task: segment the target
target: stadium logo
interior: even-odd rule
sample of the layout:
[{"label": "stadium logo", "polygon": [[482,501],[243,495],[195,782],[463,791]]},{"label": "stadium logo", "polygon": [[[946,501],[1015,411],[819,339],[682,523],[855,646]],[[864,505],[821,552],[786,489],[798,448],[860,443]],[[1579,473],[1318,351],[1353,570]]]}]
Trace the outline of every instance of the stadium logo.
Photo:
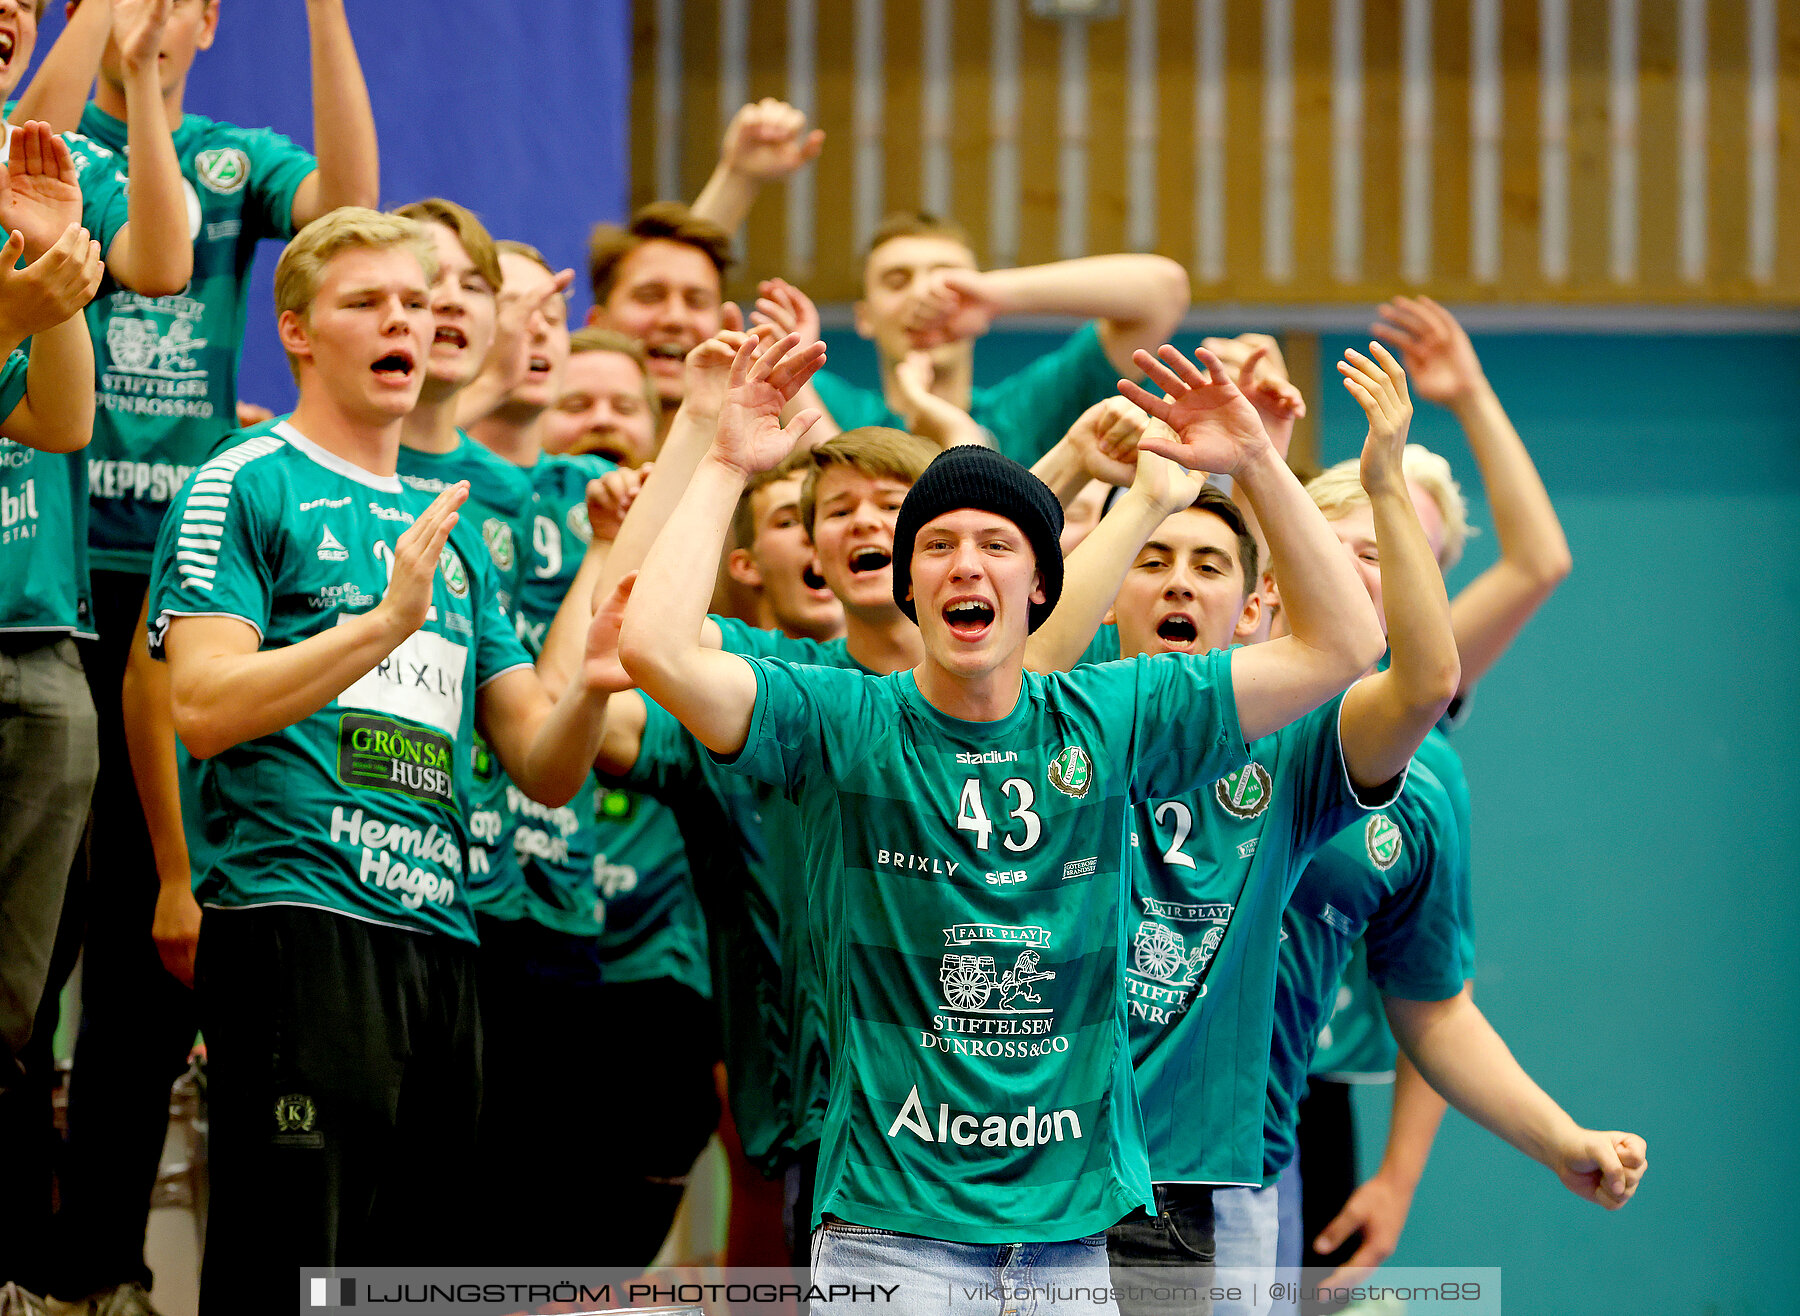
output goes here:
[{"label": "stadium logo", "polygon": [[1092,763],[1086,751],[1078,746],[1068,746],[1059,752],[1048,767],[1048,777],[1051,785],[1060,792],[1072,798],[1079,799],[1086,797],[1092,784]]},{"label": "stadium logo", "polygon": [[236,148],[219,148],[201,152],[195,158],[195,168],[200,182],[211,191],[224,196],[243,190],[250,178],[250,162],[245,152]]},{"label": "stadium logo", "polygon": [[1384,814],[1377,813],[1369,818],[1365,826],[1365,844],[1370,861],[1380,870],[1385,872],[1392,867],[1401,855],[1403,846],[1401,833],[1394,823]]},{"label": "stadium logo", "polygon": [[460,557],[446,544],[440,554],[439,564],[447,586],[453,597],[461,599],[468,597],[469,584],[466,572]]},{"label": "stadium logo", "polygon": [[1267,809],[1272,793],[1272,780],[1270,774],[1259,763],[1252,761],[1243,768],[1224,777],[1216,783],[1214,793],[1218,804],[1229,813],[1240,819],[1255,818]]}]

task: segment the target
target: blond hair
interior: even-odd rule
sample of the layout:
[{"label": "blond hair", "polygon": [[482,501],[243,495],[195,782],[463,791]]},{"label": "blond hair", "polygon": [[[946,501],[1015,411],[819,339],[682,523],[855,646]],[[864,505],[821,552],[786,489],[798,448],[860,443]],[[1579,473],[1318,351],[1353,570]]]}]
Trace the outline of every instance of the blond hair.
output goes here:
[{"label": "blond hair", "polygon": [[479,275],[487,281],[497,294],[503,283],[495,241],[477,216],[465,207],[443,198],[432,197],[397,207],[391,214],[425,223],[436,223],[449,231],[458,239]]},{"label": "blond hair", "polygon": [[[1453,475],[1448,460],[1419,444],[1407,444],[1403,453],[1403,471],[1408,484],[1423,490],[1437,507],[1443,522],[1444,536],[1437,560],[1441,570],[1449,571],[1459,561],[1468,538],[1476,532],[1468,520],[1468,503]],[[1336,520],[1371,502],[1360,481],[1360,460],[1352,458],[1331,466],[1307,483],[1304,489],[1328,520]]]},{"label": "blond hair", "polygon": [[[340,207],[309,223],[286,246],[276,266],[273,295],[278,316],[289,311],[306,320],[323,282],[325,268],[332,259],[347,251],[405,248],[417,257],[427,286],[436,278],[438,263],[434,242],[421,223],[415,220],[360,207]],[[289,353],[289,365],[297,374],[298,361]]]},{"label": "blond hair", "polygon": [[825,468],[841,466],[871,477],[892,479],[911,485],[917,482],[938,452],[937,445],[901,430],[877,426],[865,426],[842,432],[812,449],[812,466],[807,472],[801,495],[800,514],[809,535],[814,532],[817,487]]}]

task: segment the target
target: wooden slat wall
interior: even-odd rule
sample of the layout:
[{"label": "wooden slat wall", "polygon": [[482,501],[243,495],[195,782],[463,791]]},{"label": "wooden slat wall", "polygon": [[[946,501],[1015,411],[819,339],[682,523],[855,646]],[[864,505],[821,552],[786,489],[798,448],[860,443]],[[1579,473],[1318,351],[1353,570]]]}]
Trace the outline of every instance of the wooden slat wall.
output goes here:
[{"label": "wooden slat wall", "polygon": [[[1503,67],[1499,282],[1479,285],[1470,275],[1470,16],[1468,0],[1432,0],[1433,113],[1431,271],[1425,290],[1461,301],[1800,304],[1800,0],[1776,0],[1779,134],[1774,278],[1762,285],[1750,277],[1748,0],[1707,0],[1706,263],[1702,281],[1683,279],[1680,255],[1680,0],[1638,0],[1638,267],[1636,281],[1619,284],[1609,274],[1608,5],[1602,0],[1574,0],[1569,6],[1569,275],[1558,283],[1545,278],[1539,246],[1539,4],[1505,0],[1500,32]],[[1256,302],[1367,302],[1401,287],[1401,3],[1371,0],[1363,6],[1362,277],[1351,285],[1334,280],[1332,261],[1332,0],[1293,0],[1293,278],[1270,280],[1263,245],[1263,10],[1256,0],[1224,0],[1226,278],[1200,280],[1196,228],[1196,37],[1204,0],[1156,0],[1156,245],[1194,270],[1196,299]],[[694,196],[712,168],[727,109],[719,104],[721,0],[685,0],[681,17],[682,121],[661,126],[654,116],[658,14],[656,0],[636,0],[632,203],[654,199],[658,132],[675,132],[685,195]],[[852,302],[859,292],[860,258],[853,235],[856,6],[846,0],[817,0],[816,121],[830,136],[816,173],[815,266],[808,287],[819,302]],[[1058,257],[1061,26],[1016,0],[1020,37],[1019,262],[1034,263]],[[1128,207],[1128,4],[1088,28],[1087,237],[1092,252],[1125,246]],[[993,0],[956,0],[952,7],[951,208],[989,261],[990,44]],[[882,178],[885,210],[921,204],[923,0],[888,0],[880,7],[885,80]],[[745,54],[751,96],[785,94],[788,24],[784,0],[754,0]],[[734,295],[785,269],[787,219],[779,197],[761,200],[746,227]]]}]

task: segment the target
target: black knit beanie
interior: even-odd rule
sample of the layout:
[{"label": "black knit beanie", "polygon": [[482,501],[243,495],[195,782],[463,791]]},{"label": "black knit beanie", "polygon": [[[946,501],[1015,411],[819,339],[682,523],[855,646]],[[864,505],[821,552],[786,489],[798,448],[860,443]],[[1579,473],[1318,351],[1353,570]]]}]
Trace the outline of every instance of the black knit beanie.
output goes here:
[{"label": "black knit beanie", "polygon": [[919,529],[943,514],[968,507],[1002,515],[1019,527],[1034,551],[1046,601],[1030,607],[1028,626],[1034,632],[1053,611],[1062,591],[1064,567],[1060,541],[1064,520],[1062,507],[1050,489],[1025,466],[990,449],[971,445],[951,447],[936,457],[906,495],[896,520],[892,572],[895,602],[910,619],[917,620],[914,602],[907,597],[911,582],[911,562]]}]

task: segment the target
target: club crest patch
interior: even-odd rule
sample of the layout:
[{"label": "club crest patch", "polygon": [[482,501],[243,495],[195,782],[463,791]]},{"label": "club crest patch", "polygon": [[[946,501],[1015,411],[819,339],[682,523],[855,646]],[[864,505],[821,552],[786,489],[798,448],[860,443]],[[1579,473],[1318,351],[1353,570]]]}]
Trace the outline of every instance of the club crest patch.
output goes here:
[{"label": "club crest patch", "polygon": [[462,599],[467,597],[469,590],[467,573],[460,557],[446,544],[441,552],[439,565],[447,587],[454,598]]},{"label": "club crest patch", "polygon": [[505,522],[497,518],[488,518],[482,524],[482,535],[497,570],[503,573],[511,573],[515,560],[515,551],[511,527]]},{"label": "club crest patch", "polygon": [[1220,779],[1215,785],[1214,794],[1219,806],[1235,817],[1242,819],[1254,818],[1263,813],[1268,806],[1272,795],[1272,778],[1266,769],[1253,760],[1243,768]]},{"label": "club crest patch", "polygon": [[1060,792],[1072,798],[1081,799],[1087,795],[1092,785],[1092,763],[1086,751],[1078,746],[1067,746],[1057,754],[1048,767],[1048,778],[1051,785]]},{"label": "club crest patch", "polygon": [[1401,855],[1403,847],[1402,834],[1395,824],[1384,814],[1378,813],[1370,817],[1365,826],[1365,842],[1368,856],[1377,869],[1385,871],[1391,868]]},{"label": "club crest patch", "polygon": [[303,1133],[312,1131],[316,1121],[316,1109],[310,1097],[302,1094],[292,1094],[277,1098],[274,1108],[274,1116],[277,1130],[282,1133]]},{"label": "club crest patch", "polygon": [[251,173],[249,157],[239,148],[217,148],[201,152],[195,158],[195,169],[201,184],[217,194],[227,195],[240,191],[246,186]]},{"label": "club crest patch", "polygon": [[585,500],[575,504],[569,508],[565,520],[569,532],[584,545],[591,543],[593,535],[592,527],[588,517]]}]

